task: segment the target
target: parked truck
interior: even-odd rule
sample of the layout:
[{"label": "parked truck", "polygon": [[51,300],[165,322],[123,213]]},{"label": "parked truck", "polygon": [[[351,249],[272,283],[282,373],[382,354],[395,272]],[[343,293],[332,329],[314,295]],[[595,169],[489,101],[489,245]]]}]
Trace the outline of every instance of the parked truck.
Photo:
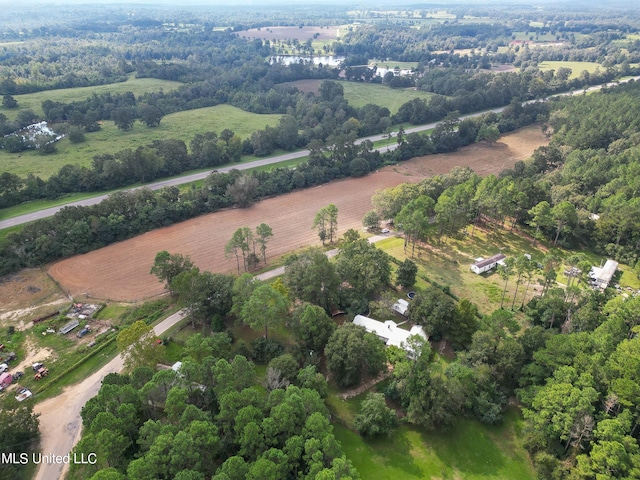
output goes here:
[{"label": "parked truck", "polygon": [[36,380],[39,380],[45,377],[49,374],[49,370],[43,366],[43,367],[38,370],[34,376],[35,381]]}]

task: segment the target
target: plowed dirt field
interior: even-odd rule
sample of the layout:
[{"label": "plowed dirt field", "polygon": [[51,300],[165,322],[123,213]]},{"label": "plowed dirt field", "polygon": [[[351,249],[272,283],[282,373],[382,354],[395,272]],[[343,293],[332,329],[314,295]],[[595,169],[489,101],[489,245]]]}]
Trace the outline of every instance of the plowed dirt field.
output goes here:
[{"label": "plowed dirt field", "polygon": [[149,271],[156,253],[161,250],[188,255],[200,269],[218,272],[236,272],[236,258],[225,258],[224,247],[236,229],[245,226],[253,229],[263,221],[272,227],[274,235],[268,246],[267,255],[272,258],[306,246],[319,244],[318,237],[311,227],[314,215],[322,207],[333,202],[338,208],[339,235],[350,228],[361,229],[362,216],[371,209],[371,197],[375,191],[405,182],[417,182],[428,176],[447,172],[455,166],[468,166],[482,176],[511,167],[517,161],[529,157],[537,147],[549,143],[538,128],[531,127],[503,137],[494,145],[476,144],[454,153],[416,158],[396,166],[391,166],[359,179],[347,179],[265,200],[247,209],[235,209],[213,213],[161,229],[82,255],[63,260],[52,265],[48,271],[73,297],[123,301],[136,301],[162,294],[165,288]]}]

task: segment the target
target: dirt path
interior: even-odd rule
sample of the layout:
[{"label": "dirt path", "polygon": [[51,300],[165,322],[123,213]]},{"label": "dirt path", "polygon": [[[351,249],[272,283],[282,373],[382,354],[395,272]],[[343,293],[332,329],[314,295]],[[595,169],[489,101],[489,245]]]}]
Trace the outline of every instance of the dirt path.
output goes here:
[{"label": "dirt path", "polygon": [[[81,382],[69,387],[65,388],[61,394],[37,404],[33,410],[40,415],[41,449],[42,454],[68,455],[80,438],[82,422],[80,415],[81,410],[88,400],[96,395],[100,388],[102,380],[107,374],[119,372],[123,369],[123,361],[121,357],[117,356],[99,370]],[[34,480],[51,480],[63,478],[68,468],[66,464],[47,464],[43,463],[38,470]],[[160,335],[170,328],[183,318],[183,314],[181,310],[167,318],[154,327],[155,335]]]},{"label": "dirt path", "polygon": [[77,299],[99,299],[131,302],[163,294],[163,286],[149,271],[156,253],[161,250],[188,255],[200,269],[217,272],[236,272],[236,259],[224,257],[224,247],[236,229],[246,226],[253,228],[264,221],[273,228],[274,236],[268,247],[267,255],[273,258],[303,247],[320,243],[311,226],[316,211],[333,202],[339,209],[339,234],[350,228],[360,229],[362,216],[371,208],[371,197],[376,190],[390,187],[405,182],[417,182],[428,176],[449,171],[456,166],[469,166],[481,175],[498,172],[531,155],[533,149],[548,142],[538,128],[530,128],[504,137],[495,145],[476,144],[454,153],[416,158],[358,179],[348,179],[264,200],[250,208],[226,210],[199,217],[165,228],[155,230],[126,241],[58,262],[50,267],[49,272],[67,292]]},{"label": "dirt path", "polygon": [[387,364],[387,370],[380,373],[377,377],[373,378],[366,382],[353,389],[345,391],[339,394],[339,397],[344,400],[355,397],[368,390],[378,383],[390,376],[393,371],[393,367],[391,364]]}]

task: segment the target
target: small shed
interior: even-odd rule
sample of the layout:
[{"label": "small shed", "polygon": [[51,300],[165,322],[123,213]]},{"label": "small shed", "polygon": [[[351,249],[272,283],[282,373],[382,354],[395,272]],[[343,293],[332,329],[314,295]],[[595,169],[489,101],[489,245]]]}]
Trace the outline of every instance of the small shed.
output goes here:
[{"label": "small shed", "polygon": [[501,253],[492,256],[486,259],[482,258],[477,260],[471,267],[472,271],[477,274],[481,274],[491,270],[499,264],[503,263],[506,256]]},{"label": "small shed", "polygon": [[403,299],[399,299],[393,304],[392,309],[401,315],[406,316],[409,305],[409,303],[405,300]]}]

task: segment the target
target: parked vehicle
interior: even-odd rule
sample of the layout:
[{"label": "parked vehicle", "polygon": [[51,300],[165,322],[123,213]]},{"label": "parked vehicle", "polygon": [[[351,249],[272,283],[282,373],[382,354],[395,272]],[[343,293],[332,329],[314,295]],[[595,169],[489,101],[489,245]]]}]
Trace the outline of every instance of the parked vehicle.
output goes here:
[{"label": "parked vehicle", "polygon": [[16,372],[12,375],[14,381],[16,381],[23,377],[24,376],[24,372],[20,371]]},{"label": "parked vehicle", "polygon": [[18,402],[20,402],[32,396],[32,392],[26,388],[20,388],[17,393],[18,393],[15,397]]},{"label": "parked vehicle", "polygon": [[89,327],[90,326],[86,326],[75,335],[79,338],[81,338],[88,334],[91,330]]},{"label": "parked vehicle", "polygon": [[16,352],[9,352],[9,353],[0,357],[0,361],[1,361],[8,364],[9,363],[15,360],[17,357],[15,353]]},{"label": "parked vehicle", "polygon": [[47,368],[43,367],[41,368],[40,368],[34,376],[35,381],[36,380],[39,380],[48,375],[49,371]]},{"label": "parked vehicle", "polygon": [[39,362],[32,364],[32,369],[37,372],[38,370],[44,366],[44,364]]},{"label": "parked vehicle", "polygon": [[6,363],[2,363],[1,365],[0,363],[0,374],[1,374],[7,371],[9,367],[8,366]]},{"label": "parked vehicle", "polygon": [[10,385],[13,381],[13,377],[10,373],[6,372],[1,374],[0,375],[0,389],[4,389]]}]

